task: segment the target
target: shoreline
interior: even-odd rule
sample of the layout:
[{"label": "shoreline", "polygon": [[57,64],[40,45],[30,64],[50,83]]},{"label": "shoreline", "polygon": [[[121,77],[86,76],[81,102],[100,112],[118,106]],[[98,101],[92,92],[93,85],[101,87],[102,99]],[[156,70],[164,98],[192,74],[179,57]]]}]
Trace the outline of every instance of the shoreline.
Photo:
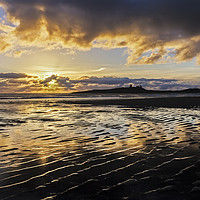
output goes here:
[{"label": "shoreline", "polygon": [[161,97],[163,98],[159,98],[131,99],[122,99],[106,100],[108,99],[102,100],[92,100],[94,99],[89,100],[71,101],[63,100],[65,101],[59,101],[60,103],[75,104],[83,104],[102,105],[123,105],[137,108],[154,107],[159,107],[178,108],[187,108],[200,107],[200,97],[165,97],[167,98]]},{"label": "shoreline", "polygon": [[79,105],[78,104],[82,105],[87,104],[93,106],[106,106],[117,105],[126,106],[134,108],[145,108],[152,107],[157,108],[161,107],[166,108],[199,108],[200,106],[200,97],[198,96],[194,96],[192,97],[161,97],[145,98],[129,99],[131,98],[111,99],[85,99],[80,97],[81,99],[74,98],[73,100],[68,99],[70,100],[65,99],[63,100],[59,99],[53,100],[53,98],[45,99],[46,98],[38,99],[3,99],[3,101],[0,101],[0,104],[28,104],[30,103],[35,104],[43,102],[44,103],[54,103],[75,104]]}]

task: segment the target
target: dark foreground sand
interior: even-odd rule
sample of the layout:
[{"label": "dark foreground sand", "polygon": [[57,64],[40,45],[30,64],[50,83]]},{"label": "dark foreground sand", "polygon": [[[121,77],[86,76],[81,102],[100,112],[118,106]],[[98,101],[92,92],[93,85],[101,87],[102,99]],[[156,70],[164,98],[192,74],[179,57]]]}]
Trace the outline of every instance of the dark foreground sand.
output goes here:
[{"label": "dark foreground sand", "polygon": [[199,107],[200,105],[200,97],[170,97],[166,98],[156,98],[136,99],[122,99],[106,100],[108,99],[103,100],[99,100],[93,99],[89,100],[69,101],[62,101],[63,103],[82,104],[104,105],[125,105],[138,108],[151,107],[159,107],[178,108],[184,108]]},{"label": "dark foreground sand", "polygon": [[[73,104],[59,103],[52,100],[34,101],[13,101],[0,104],[0,200],[200,200],[200,108],[191,109],[173,108],[153,108],[160,106],[192,107],[199,105],[199,98],[167,98],[165,99],[124,100],[85,101],[79,102],[72,101]],[[103,106],[108,104],[131,105],[127,106]],[[155,106],[146,108],[137,108],[136,107]]]}]

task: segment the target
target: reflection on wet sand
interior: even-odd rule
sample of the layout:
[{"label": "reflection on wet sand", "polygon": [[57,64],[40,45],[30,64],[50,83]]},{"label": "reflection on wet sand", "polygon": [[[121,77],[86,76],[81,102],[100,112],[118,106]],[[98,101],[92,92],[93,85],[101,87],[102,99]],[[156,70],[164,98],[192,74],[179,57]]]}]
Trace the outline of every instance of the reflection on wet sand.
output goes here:
[{"label": "reflection on wet sand", "polygon": [[200,195],[200,118],[199,109],[158,108],[152,109],[129,108],[121,106],[93,106],[43,102],[31,104],[31,102],[24,105],[19,104],[0,104],[0,199],[21,200],[32,199],[36,200],[63,199],[106,199],[110,200],[125,199],[149,200],[172,199],[198,199]]}]

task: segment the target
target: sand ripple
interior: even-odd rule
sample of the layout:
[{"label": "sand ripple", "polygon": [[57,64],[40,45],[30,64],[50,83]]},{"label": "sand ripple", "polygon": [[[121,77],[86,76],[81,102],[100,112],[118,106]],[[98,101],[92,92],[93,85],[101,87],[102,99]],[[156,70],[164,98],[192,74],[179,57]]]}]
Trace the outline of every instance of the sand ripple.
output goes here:
[{"label": "sand ripple", "polygon": [[130,108],[117,106],[95,106],[66,104],[62,103],[42,102],[31,104],[31,102],[24,105],[19,104],[13,105],[5,104],[0,106],[0,200],[8,199],[13,200],[39,199],[48,200],[53,199],[64,200],[68,199],[73,200],[81,199],[86,200],[96,199],[101,200],[120,200],[124,199],[149,200],[173,199],[186,200],[199,199],[200,193],[200,109],[161,108],[151,109]]}]

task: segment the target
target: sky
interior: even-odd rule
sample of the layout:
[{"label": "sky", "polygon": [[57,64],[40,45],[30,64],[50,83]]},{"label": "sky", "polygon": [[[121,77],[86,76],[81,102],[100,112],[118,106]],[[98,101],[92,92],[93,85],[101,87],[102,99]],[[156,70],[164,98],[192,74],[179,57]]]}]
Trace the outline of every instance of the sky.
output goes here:
[{"label": "sky", "polygon": [[136,85],[141,85],[147,89],[171,90],[200,87],[200,15],[199,11],[200,1],[194,0],[81,0],[0,0],[0,92],[69,92],[92,89],[101,89],[127,86],[131,84]]}]

